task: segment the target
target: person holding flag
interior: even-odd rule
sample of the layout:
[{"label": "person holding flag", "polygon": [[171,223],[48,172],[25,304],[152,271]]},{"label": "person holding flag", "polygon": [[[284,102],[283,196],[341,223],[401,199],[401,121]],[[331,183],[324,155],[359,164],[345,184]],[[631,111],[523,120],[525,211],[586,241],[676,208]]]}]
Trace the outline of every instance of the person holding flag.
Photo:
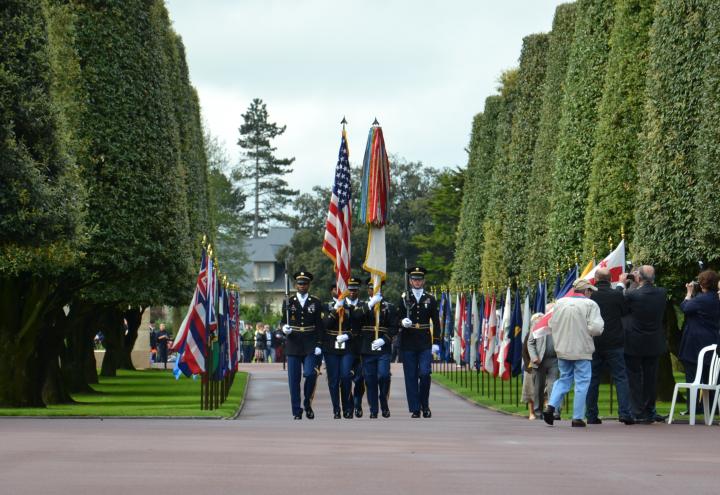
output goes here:
[{"label": "person holding flag", "polygon": [[[316,385],[317,373],[315,366],[317,356],[321,355],[320,338],[323,330],[322,313],[323,306],[320,299],[309,294],[310,283],[313,279],[313,275],[306,271],[301,271],[294,274],[297,293],[283,302],[282,315],[282,330],[286,337],[286,347],[288,378],[293,418],[298,421],[302,419],[303,409],[308,419],[315,419],[312,404]],[[301,407],[300,386],[302,375],[305,379],[303,408]]]},{"label": "person holding flag", "polygon": [[423,418],[430,418],[432,414],[429,405],[430,377],[431,373],[432,355],[439,353],[440,333],[439,313],[436,298],[424,290],[426,270],[422,267],[416,266],[407,270],[411,288],[409,292],[404,292],[398,306],[402,336],[401,349],[408,407],[412,418],[419,418],[421,410]]}]

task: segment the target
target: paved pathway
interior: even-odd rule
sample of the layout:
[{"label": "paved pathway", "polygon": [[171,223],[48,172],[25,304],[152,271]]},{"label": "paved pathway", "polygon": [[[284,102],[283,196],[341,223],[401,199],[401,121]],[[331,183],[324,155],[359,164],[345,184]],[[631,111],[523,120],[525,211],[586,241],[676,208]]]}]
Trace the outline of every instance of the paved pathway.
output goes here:
[{"label": "paved pathway", "polygon": [[431,394],[432,419],[410,419],[404,397],[401,368],[394,368],[390,419],[358,419],[333,421],[324,374],[320,379],[315,404],[316,420],[292,421],[285,375],[278,365],[249,365],[253,374],[245,407],[238,421],[180,420],[0,419],[0,494],[173,494],[306,494],[318,495],[464,493],[529,494],[669,493],[717,494],[720,490],[720,427],[655,424],[628,427],[614,422],[584,429],[571,428],[566,420],[552,428],[520,418],[499,414],[471,405],[434,384]]}]

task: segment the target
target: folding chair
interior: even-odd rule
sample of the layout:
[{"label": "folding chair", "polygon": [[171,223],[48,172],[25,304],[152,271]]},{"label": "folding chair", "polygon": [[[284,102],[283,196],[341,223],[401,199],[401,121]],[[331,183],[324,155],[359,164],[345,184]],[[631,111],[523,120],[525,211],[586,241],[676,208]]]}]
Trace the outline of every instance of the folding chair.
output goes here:
[{"label": "folding chair", "polygon": [[[702,348],[698,356],[697,368],[694,381],[691,383],[676,383],[672,401],[671,408],[668,420],[668,424],[672,423],[674,410],[679,389],[684,388],[688,388],[690,409],[689,414],[689,421],[690,425],[694,425],[695,421],[698,390],[702,390],[703,406],[705,424],[710,425],[712,424],[715,409],[718,403],[718,395],[720,392],[720,385],[718,385],[718,376],[720,373],[720,359],[716,353],[716,343]],[[709,359],[711,364],[708,379],[708,383],[702,383],[702,374],[707,353],[710,353]],[[711,409],[710,404],[710,391],[715,391],[715,397]]]}]

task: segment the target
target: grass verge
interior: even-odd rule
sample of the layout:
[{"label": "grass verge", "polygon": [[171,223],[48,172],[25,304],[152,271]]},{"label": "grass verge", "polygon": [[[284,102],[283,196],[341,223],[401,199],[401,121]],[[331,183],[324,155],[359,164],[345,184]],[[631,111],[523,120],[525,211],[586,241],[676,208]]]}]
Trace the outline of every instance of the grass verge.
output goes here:
[{"label": "grass verge", "polygon": [[133,371],[119,370],[117,377],[99,377],[100,383],[91,387],[96,391],[90,394],[73,394],[74,404],[52,405],[42,408],[0,408],[0,416],[104,416],[173,417],[198,417],[221,418],[232,417],[241,406],[248,377],[246,372],[237,372],[228,397],[218,410],[210,411],[200,411],[200,381],[183,377],[176,381],[173,376],[171,370],[151,370]]}]

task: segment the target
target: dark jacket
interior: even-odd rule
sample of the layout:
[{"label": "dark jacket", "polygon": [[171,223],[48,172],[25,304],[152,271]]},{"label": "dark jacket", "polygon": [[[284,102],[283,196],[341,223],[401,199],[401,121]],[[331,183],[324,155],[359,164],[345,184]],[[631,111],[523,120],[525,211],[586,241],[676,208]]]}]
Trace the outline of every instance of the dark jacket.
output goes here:
[{"label": "dark jacket", "polygon": [[378,338],[382,338],[386,343],[377,351],[372,350],[371,344],[375,339],[375,310],[368,308],[366,301],[359,305],[353,314],[360,324],[359,353],[369,355],[389,354],[392,350],[392,339],[397,333],[397,314],[395,306],[383,300],[379,303],[380,307],[378,334]]},{"label": "dark jacket", "polygon": [[[436,299],[430,294],[425,291],[418,302],[415,298],[411,291],[409,295],[404,293],[398,306],[397,325],[401,332],[402,336],[400,349],[404,351],[419,351],[430,349],[433,344],[440,344],[440,340],[441,330],[439,320],[439,312]],[[400,321],[407,316],[406,303],[409,308],[409,317],[413,323],[412,327],[408,328],[403,328]]]},{"label": "dark jacket", "polygon": [[645,284],[634,290],[625,291],[625,299],[629,309],[629,315],[626,322],[625,343],[625,354],[632,356],[643,356],[648,357],[659,356],[665,352],[667,347],[667,342],[663,319],[667,300],[666,289],[649,284]]},{"label": "dark jacket", "polygon": [[346,341],[343,349],[336,349],[336,339],[339,334],[338,329],[340,321],[338,313],[334,308],[334,302],[327,305],[329,309],[323,320],[324,328],[321,339],[323,353],[336,354],[345,354],[349,352],[353,352],[356,346],[356,342],[359,338],[359,322],[352,317],[356,307],[349,305],[346,298],[344,306],[345,307],[342,326],[343,333],[349,335],[349,340]]},{"label": "dark jacket", "polygon": [[600,309],[601,316],[604,322],[604,328],[603,332],[600,336],[594,337],[595,351],[604,351],[623,348],[625,344],[624,328],[622,322],[622,317],[629,313],[628,307],[622,293],[612,288],[610,282],[606,281],[598,281],[596,285],[598,290],[591,293],[591,299],[597,303]]},{"label": "dark jacket", "polygon": [[700,293],[693,298],[682,302],[680,306],[685,315],[685,319],[678,357],[682,362],[696,363],[700,350],[704,347],[718,342],[718,333],[720,329],[720,301],[716,292],[711,291],[704,293]]},{"label": "dark jacket", "polygon": [[296,295],[289,298],[289,312],[290,322],[286,321],[287,317],[286,305],[283,301],[282,316],[282,324],[288,324],[293,328],[293,332],[288,335],[286,339],[285,353],[289,356],[304,356],[314,353],[315,347],[320,345],[320,339],[323,329],[323,305],[319,299],[310,295],[302,307]]}]

